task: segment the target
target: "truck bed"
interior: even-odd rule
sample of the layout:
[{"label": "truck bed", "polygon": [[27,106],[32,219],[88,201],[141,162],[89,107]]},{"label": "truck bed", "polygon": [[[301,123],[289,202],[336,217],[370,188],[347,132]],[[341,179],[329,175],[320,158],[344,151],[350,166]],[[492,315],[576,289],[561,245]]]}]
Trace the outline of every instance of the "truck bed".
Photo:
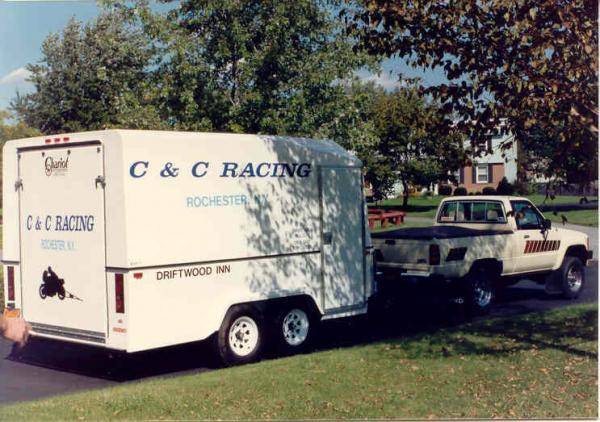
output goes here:
[{"label": "truck bed", "polygon": [[373,239],[400,239],[421,240],[444,239],[458,238],[480,236],[507,235],[512,234],[513,230],[481,230],[449,225],[447,226],[437,226],[414,228],[407,228],[375,233],[370,234]]}]

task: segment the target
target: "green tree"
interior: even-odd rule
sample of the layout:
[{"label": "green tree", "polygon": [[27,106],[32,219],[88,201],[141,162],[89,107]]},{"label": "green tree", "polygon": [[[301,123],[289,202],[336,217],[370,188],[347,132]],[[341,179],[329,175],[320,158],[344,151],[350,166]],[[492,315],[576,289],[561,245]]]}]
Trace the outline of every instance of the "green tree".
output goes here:
[{"label": "green tree", "polygon": [[352,16],[350,30],[360,38],[362,46],[371,53],[402,57],[414,67],[442,69],[449,82],[430,87],[426,91],[440,100],[445,113],[456,119],[455,124],[477,144],[485,142],[486,133],[503,118],[507,118],[509,126],[518,142],[526,141],[534,127],[544,132],[547,138],[557,140],[544,158],[550,168],[574,175],[597,178],[598,59],[597,0],[563,0],[548,2],[521,0],[495,0],[487,1],[463,0],[444,2],[428,0],[384,1],[367,0],[360,2],[361,7],[347,10]]},{"label": "green tree", "polygon": [[71,18],[61,34],[50,34],[42,44],[42,59],[40,63],[27,65],[35,90],[32,94],[17,97],[11,105],[21,120],[45,133],[68,132],[116,127],[139,128],[159,128],[161,124],[154,105],[156,98],[148,72],[153,52],[144,34],[127,24],[121,15],[116,13],[103,13],[90,24],[84,25]]},{"label": "green tree", "polygon": [[[3,158],[2,152],[4,143],[9,140],[32,137],[40,135],[39,131],[26,125],[24,122],[17,122],[13,124],[7,122],[12,116],[8,111],[0,110],[0,164]],[[0,202],[2,197],[2,174],[0,171]]]},{"label": "green tree", "polygon": [[183,129],[302,135],[311,136],[320,133],[344,112],[344,85],[337,82],[350,78],[354,70],[367,62],[366,55],[353,53],[351,44],[345,36],[340,21],[332,14],[329,2],[318,0],[299,0],[294,2],[271,0],[237,0],[225,2],[213,0],[182,0],[177,7],[166,13],[152,13],[145,1],[137,1],[127,8],[118,3],[112,5],[136,18],[140,18],[147,33],[156,38],[163,59],[156,71],[164,100],[161,111],[173,126]]},{"label": "green tree", "polygon": [[384,196],[395,182],[399,181],[403,187],[403,207],[408,204],[409,186],[425,186],[451,178],[450,174],[458,170],[465,161],[463,145],[463,136],[455,130],[445,131],[441,123],[444,117],[437,103],[428,100],[421,95],[419,89],[413,86],[396,90],[390,93],[381,93],[374,104],[373,119],[376,134],[379,139],[377,149],[379,160],[374,170],[378,185],[379,196]]}]

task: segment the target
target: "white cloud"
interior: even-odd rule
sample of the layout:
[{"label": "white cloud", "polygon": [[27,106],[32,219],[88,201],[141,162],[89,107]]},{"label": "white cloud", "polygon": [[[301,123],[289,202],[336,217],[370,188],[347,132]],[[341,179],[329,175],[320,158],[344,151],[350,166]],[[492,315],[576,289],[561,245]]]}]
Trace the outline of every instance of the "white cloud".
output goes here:
[{"label": "white cloud", "polygon": [[396,88],[400,87],[404,85],[404,81],[400,80],[398,75],[391,74],[390,72],[383,72],[379,74],[374,74],[367,72],[362,71],[357,73],[357,76],[364,82],[373,82],[382,87],[386,90],[392,90]]},{"label": "white cloud", "polygon": [[0,86],[18,86],[27,83],[26,79],[32,74],[24,66],[19,68],[12,71],[0,78]]}]

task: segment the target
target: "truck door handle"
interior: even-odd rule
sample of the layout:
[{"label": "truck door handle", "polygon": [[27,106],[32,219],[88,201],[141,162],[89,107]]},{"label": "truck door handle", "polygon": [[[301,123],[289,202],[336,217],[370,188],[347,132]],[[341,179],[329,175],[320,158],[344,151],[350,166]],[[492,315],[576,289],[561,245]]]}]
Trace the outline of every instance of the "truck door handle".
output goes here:
[{"label": "truck door handle", "polygon": [[330,245],[332,242],[332,232],[324,232],[323,235],[323,244],[326,245]]},{"label": "truck door handle", "polygon": [[530,235],[524,235],[524,239],[529,239],[530,237]]}]

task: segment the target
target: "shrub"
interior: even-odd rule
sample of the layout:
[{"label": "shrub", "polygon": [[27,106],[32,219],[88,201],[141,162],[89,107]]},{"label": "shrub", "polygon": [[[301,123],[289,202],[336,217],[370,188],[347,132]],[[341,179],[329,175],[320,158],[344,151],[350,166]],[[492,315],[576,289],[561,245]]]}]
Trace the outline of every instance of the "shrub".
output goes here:
[{"label": "shrub", "polygon": [[446,184],[441,184],[443,185],[440,185],[438,190],[439,194],[440,195],[444,196],[448,196],[452,195],[452,188],[451,186]]},{"label": "shrub", "polygon": [[533,186],[526,182],[520,182],[518,181],[514,183],[514,192],[520,195],[528,195],[532,193],[535,193],[535,189]]},{"label": "shrub", "polygon": [[482,191],[482,194],[485,195],[496,195],[496,189],[492,187],[484,187]]},{"label": "shrub", "polygon": [[510,183],[508,181],[505,176],[499,183],[497,189],[497,193],[500,195],[513,195],[514,191],[514,186]]},{"label": "shrub", "polygon": [[458,196],[467,195],[467,191],[465,187],[460,186],[456,188],[453,193],[454,196]]}]

